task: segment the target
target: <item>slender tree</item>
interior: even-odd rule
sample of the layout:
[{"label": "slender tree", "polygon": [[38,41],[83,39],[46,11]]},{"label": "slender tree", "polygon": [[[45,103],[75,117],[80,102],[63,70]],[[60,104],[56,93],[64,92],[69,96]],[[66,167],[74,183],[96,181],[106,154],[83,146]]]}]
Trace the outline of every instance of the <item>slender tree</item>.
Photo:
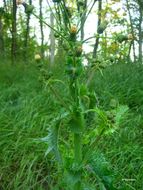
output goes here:
[{"label": "slender tree", "polygon": [[[24,46],[24,60],[27,61],[28,51],[27,52],[28,48],[29,35],[30,31],[30,14],[31,16],[30,12],[27,12],[26,23],[25,35]],[[29,0],[29,4],[32,5],[32,0]]]},{"label": "slender tree", "polygon": [[76,0],[77,5],[77,9],[80,16],[80,26],[81,40],[85,39],[84,38],[84,29],[86,17],[87,9],[87,0],[79,1],[81,0]]},{"label": "slender tree", "polygon": [[141,0],[137,0],[138,4],[139,4],[141,9],[143,10],[143,1]]},{"label": "slender tree", "polygon": [[40,10],[39,15],[41,19],[39,20],[40,24],[41,38],[41,56],[44,57],[44,37],[43,26],[43,22],[42,21],[43,17],[42,6],[43,0],[39,0],[39,4]]},{"label": "slender tree", "polygon": [[3,19],[4,8],[0,8],[0,55],[3,55],[4,53],[4,37],[3,28],[3,24],[2,17]]},{"label": "slender tree", "polygon": [[[54,32],[51,28],[50,35],[50,63],[53,64],[54,62],[55,48],[55,39]],[[54,16],[52,12],[50,14],[50,24],[53,29],[54,27]]]},{"label": "slender tree", "polygon": [[16,58],[17,50],[17,32],[16,21],[16,17],[17,9],[16,0],[13,0],[12,13],[12,37],[11,52],[12,62],[13,64]]},{"label": "slender tree", "polygon": [[99,35],[100,33],[99,28],[101,24],[101,16],[102,4],[102,0],[98,0],[98,20],[97,27],[97,31],[98,37],[97,35],[96,40],[94,46],[93,54],[93,58],[96,58],[98,46],[99,46]]},{"label": "slender tree", "polygon": [[140,61],[141,65],[143,60],[142,55],[143,57],[142,52],[143,54],[142,49],[143,51],[142,45],[143,41],[142,32],[142,28],[143,14],[141,5],[139,3],[139,63]]},{"label": "slender tree", "polygon": [[135,40],[135,35],[133,22],[130,8],[129,1],[130,0],[126,0],[126,6],[128,11],[130,23],[131,31],[132,35],[134,39],[132,41],[130,45],[129,54],[130,57],[130,53],[133,45],[133,49],[134,61],[136,61],[136,57],[135,48],[135,42],[134,38]]},{"label": "slender tree", "polygon": [[143,49],[142,45],[143,41],[142,31],[143,15],[143,5],[142,0],[137,0],[133,1],[129,0],[131,1],[128,0],[128,5],[126,6],[129,6],[130,12],[130,16],[132,19],[132,26],[134,27],[134,31],[136,31],[138,46],[139,47],[138,50],[138,59],[141,64],[143,61],[143,57],[142,59],[143,53]]}]

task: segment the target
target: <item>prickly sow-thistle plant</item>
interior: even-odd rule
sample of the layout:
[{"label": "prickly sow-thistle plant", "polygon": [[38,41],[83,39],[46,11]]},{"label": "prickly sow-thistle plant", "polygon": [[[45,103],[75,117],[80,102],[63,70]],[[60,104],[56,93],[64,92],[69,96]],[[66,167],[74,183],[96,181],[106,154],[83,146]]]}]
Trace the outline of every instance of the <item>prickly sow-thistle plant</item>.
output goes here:
[{"label": "prickly sow-thistle plant", "polygon": [[[66,51],[66,56],[65,71],[68,82],[70,104],[66,102],[54,88],[52,84],[54,82],[61,82],[63,85],[63,81],[55,80],[48,74],[44,71],[44,67],[40,66],[40,70],[43,75],[45,84],[48,85],[49,89],[54,93],[55,97],[64,108],[63,112],[63,108],[59,111],[59,115],[51,122],[50,131],[48,136],[41,139],[43,141],[48,143],[48,148],[46,152],[46,156],[49,152],[53,152],[57,161],[58,165],[58,170],[62,176],[57,184],[57,188],[61,189],[60,188],[60,184],[62,185],[62,189],[73,190],[81,190],[85,189],[88,178],[88,170],[86,170],[89,156],[94,151],[92,151],[103,134],[107,134],[114,131],[113,124],[116,128],[119,124],[120,117],[124,114],[127,108],[123,106],[119,110],[117,106],[112,106],[110,111],[106,112],[106,111],[101,110],[95,106],[91,105],[93,101],[95,104],[95,96],[90,93],[88,89],[88,84],[82,80],[82,76],[85,75],[85,70],[82,61],[82,50],[83,43],[87,40],[79,41],[79,33],[81,28],[80,24],[74,24],[74,20],[72,20],[71,14],[68,14],[66,2],[62,0],[53,0],[56,10],[59,14],[60,22],[57,20],[58,27],[56,29],[51,27],[49,24],[44,21],[43,22],[52,29],[55,33],[57,37],[62,38],[63,42],[63,47]],[[67,150],[67,148],[63,148],[64,139],[60,141],[62,144],[62,149],[59,142],[59,131],[61,124],[64,120],[67,126],[68,125],[67,131],[70,137],[65,140],[70,142],[64,142],[65,146],[69,146],[71,150]],[[96,112],[97,128],[91,129],[96,136],[92,140],[91,138],[88,125],[88,114],[92,112]],[[21,4],[23,4],[27,13],[30,13],[26,10],[31,10],[28,4],[22,2]],[[92,8],[96,1],[94,2],[84,18],[84,23]],[[77,14],[81,19],[84,14],[85,16],[85,11],[83,8],[81,14]],[[39,64],[40,57],[38,54],[35,58]],[[98,173],[95,172],[95,176],[96,180],[102,176],[97,177]],[[31,12],[35,16],[40,19],[36,14]],[[91,167],[90,173],[94,173]],[[84,6],[81,2],[80,6]],[[20,4],[20,1],[17,2]],[[68,152],[68,156],[66,152]]]}]

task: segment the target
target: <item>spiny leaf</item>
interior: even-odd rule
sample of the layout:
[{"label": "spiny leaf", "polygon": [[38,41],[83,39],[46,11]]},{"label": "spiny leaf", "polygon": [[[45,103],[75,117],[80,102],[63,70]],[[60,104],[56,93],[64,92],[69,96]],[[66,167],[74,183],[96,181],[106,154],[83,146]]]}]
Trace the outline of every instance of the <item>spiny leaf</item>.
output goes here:
[{"label": "spiny leaf", "polygon": [[47,143],[48,144],[48,148],[46,152],[45,151],[45,156],[46,156],[52,151],[53,151],[55,156],[59,163],[60,162],[61,164],[61,159],[58,147],[58,137],[60,122],[57,122],[56,125],[51,127],[50,130],[49,134],[48,136],[41,139],[42,141]]},{"label": "spiny leaf", "polygon": [[114,178],[114,173],[111,169],[109,164],[106,160],[102,153],[96,152],[95,154],[95,152],[90,156],[89,161],[89,167],[90,171],[94,174],[97,179],[98,179],[100,187],[100,190],[108,190],[108,189],[112,190],[116,190],[117,189],[113,186]]},{"label": "spiny leaf", "polygon": [[47,143],[48,144],[48,148],[46,152],[45,151],[45,156],[46,156],[52,151],[53,151],[55,156],[59,163],[61,163],[62,162],[60,154],[58,147],[58,137],[60,124],[61,120],[67,117],[69,113],[67,112],[63,112],[65,113],[62,113],[52,121],[51,126],[49,130],[49,132],[48,136],[45,137],[40,139],[42,141]]}]

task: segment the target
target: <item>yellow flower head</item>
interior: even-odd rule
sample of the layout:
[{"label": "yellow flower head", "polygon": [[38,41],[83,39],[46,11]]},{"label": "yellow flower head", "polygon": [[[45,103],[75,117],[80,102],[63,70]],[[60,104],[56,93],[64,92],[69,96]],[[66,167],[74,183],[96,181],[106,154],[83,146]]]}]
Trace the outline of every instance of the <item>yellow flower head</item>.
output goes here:
[{"label": "yellow flower head", "polygon": [[77,30],[77,26],[76,25],[72,25],[74,26],[71,26],[70,31],[71,34],[76,34],[78,29]]},{"label": "yellow flower head", "polygon": [[41,60],[41,56],[39,54],[35,54],[35,60],[37,61]]},{"label": "yellow flower head", "polygon": [[131,34],[128,34],[128,40],[133,40],[134,38],[135,37]]}]

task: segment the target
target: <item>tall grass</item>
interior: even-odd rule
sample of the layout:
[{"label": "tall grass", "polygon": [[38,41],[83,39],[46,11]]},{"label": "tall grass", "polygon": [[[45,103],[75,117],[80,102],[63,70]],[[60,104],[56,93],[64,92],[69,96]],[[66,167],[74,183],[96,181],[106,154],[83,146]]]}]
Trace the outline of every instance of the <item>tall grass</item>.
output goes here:
[{"label": "tall grass", "polygon": [[95,73],[95,80],[92,81],[91,88],[94,88],[98,96],[100,102],[108,107],[110,99],[114,98],[122,104],[126,104],[127,105],[132,109],[136,110],[137,111],[143,111],[143,85],[142,81],[143,77],[143,68],[141,65],[135,64],[117,64],[119,65],[114,65],[107,68],[103,71],[103,76],[99,73]]},{"label": "tall grass", "polygon": [[130,109],[129,113],[125,120],[117,131],[113,135],[106,137],[100,142],[99,147],[105,154],[116,171],[120,174],[116,180],[117,184],[120,180],[121,181],[126,184],[126,189],[133,190],[131,189],[142,190],[143,188],[143,162],[142,158],[143,154],[143,142],[142,138],[143,134],[143,120],[142,116],[143,110],[143,66],[135,64],[118,64],[120,65],[115,65],[108,68],[103,71],[103,77],[100,73],[96,73],[93,81],[90,88],[95,89],[98,99],[100,105],[107,109],[109,107],[111,98],[119,102],[119,104],[123,104],[127,105]]},{"label": "tall grass", "polygon": [[49,121],[53,116],[54,108],[54,104],[50,95],[48,96],[46,92],[42,89],[41,85],[38,81],[39,75],[35,67],[31,66],[23,66],[21,65],[13,66],[8,65],[1,65],[0,72],[0,92],[1,90],[0,99],[0,140],[0,175],[1,173],[0,182],[0,187],[5,190],[40,189],[49,188],[50,184],[52,184],[52,180],[49,181],[51,174],[52,168],[54,164],[53,159],[45,157],[44,156],[47,147],[43,144],[39,143],[34,140],[47,135],[47,130]]}]

